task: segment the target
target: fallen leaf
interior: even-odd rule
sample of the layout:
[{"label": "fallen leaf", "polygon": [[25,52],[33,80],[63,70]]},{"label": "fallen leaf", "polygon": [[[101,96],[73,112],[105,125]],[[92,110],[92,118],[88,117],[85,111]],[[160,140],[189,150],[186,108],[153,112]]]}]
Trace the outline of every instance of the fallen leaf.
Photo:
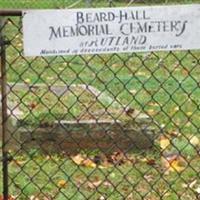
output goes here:
[{"label": "fallen leaf", "polygon": [[137,75],[142,76],[146,76],[148,75],[144,72],[139,71],[138,73],[137,71]]},{"label": "fallen leaf", "polygon": [[66,62],[65,62],[61,65],[66,66],[69,64]]},{"label": "fallen leaf", "polygon": [[108,181],[104,181],[103,184],[106,188],[107,186],[107,188],[112,186],[112,184]]},{"label": "fallen leaf", "polygon": [[86,158],[81,155],[82,154],[77,154],[76,156],[72,156],[71,158],[74,162],[75,164],[83,166],[88,167],[94,168],[97,167],[97,164],[90,159],[91,158]]},{"label": "fallen leaf", "polygon": [[194,113],[190,112],[187,112],[186,115],[188,116],[190,116]]},{"label": "fallen leaf", "polygon": [[147,162],[147,164],[152,166],[156,164],[156,163],[155,159],[147,159],[146,164]]},{"label": "fallen leaf", "polygon": [[29,106],[32,110],[33,109],[38,105],[34,102],[32,103],[30,103]]},{"label": "fallen leaf", "polygon": [[49,76],[45,78],[47,78],[47,80],[53,80],[55,78],[53,76]]},{"label": "fallen leaf", "polygon": [[90,159],[88,158],[86,159],[84,159],[82,163],[83,166],[87,167],[96,168],[97,165]]},{"label": "fallen leaf", "polygon": [[101,186],[99,185],[103,182],[100,180],[96,181],[93,182],[91,181],[86,182],[88,189],[95,189],[99,186]]},{"label": "fallen leaf", "polygon": [[187,69],[183,69],[182,72],[182,74],[186,76],[189,75],[190,71]]},{"label": "fallen leaf", "polygon": [[71,156],[71,158],[74,162],[75,164],[80,165],[81,165],[84,160],[83,156],[80,154],[75,155],[77,156]]},{"label": "fallen leaf", "polygon": [[180,155],[176,154],[170,154],[162,156],[161,160],[162,162],[163,167],[166,169],[166,172],[175,172],[173,171],[179,172],[183,171],[186,167],[187,163],[184,158]]},{"label": "fallen leaf", "polygon": [[152,116],[156,114],[156,111],[152,109],[149,109],[147,112],[148,114]]},{"label": "fallen leaf", "polygon": [[162,150],[166,149],[170,144],[170,140],[166,137],[165,136],[161,136],[160,141],[160,146]]},{"label": "fallen leaf", "polygon": [[134,95],[137,93],[137,90],[133,89],[129,91],[131,92],[130,93]]},{"label": "fallen leaf", "polygon": [[116,67],[120,66],[116,63],[112,64],[112,67]]},{"label": "fallen leaf", "polygon": [[46,160],[51,160],[51,156],[49,155],[47,155],[46,158]]},{"label": "fallen leaf", "polygon": [[189,127],[193,124],[189,121],[188,121],[185,126],[188,127]]},{"label": "fallen leaf", "polygon": [[132,117],[133,113],[134,115],[135,109],[131,108],[129,108],[125,110],[126,115],[129,115],[127,116]]},{"label": "fallen leaf", "polygon": [[196,178],[195,180],[194,180],[189,184],[189,188],[193,188],[194,186],[197,182]]},{"label": "fallen leaf", "polygon": [[131,193],[127,196],[126,200],[134,200],[134,197],[132,193]]},{"label": "fallen leaf", "polygon": [[198,186],[195,190],[199,195],[200,193],[200,186]]},{"label": "fallen leaf", "polygon": [[112,167],[111,162],[109,162],[109,157],[108,159],[109,156],[102,154],[96,157],[96,155],[93,160],[98,166],[98,168],[103,169],[110,167]]},{"label": "fallen leaf", "polygon": [[102,196],[98,199],[101,200],[105,200],[107,199],[103,196]]},{"label": "fallen leaf", "polygon": [[146,157],[144,158],[139,158],[139,161],[144,162],[146,163],[148,160]]},{"label": "fallen leaf", "polygon": [[21,41],[20,43],[17,44],[18,47],[21,47],[22,45]]},{"label": "fallen leaf", "polygon": [[112,187],[112,186],[111,182],[107,181],[98,180],[100,179],[97,177],[95,177],[95,180],[91,181],[86,181],[85,185],[88,189],[92,189],[92,190],[97,188],[101,185],[107,188]]},{"label": "fallen leaf", "polygon": [[196,136],[192,136],[190,140],[189,140],[192,145],[194,146],[198,146],[200,143],[200,141],[198,137]]},{"label": "fallen leaf", "polygon": [[23,81],[27,84],[28,84],[32,81],[28,78]]},{"label": "fallen leaf", "polygon": [[39,200],[39,198],[34,196],[33,194],[31,197],[30,195],[30,200]]},{"label": "fallen leaf", "polygon": [[153,181],[154,179],[153,175],[146,175],[148,174],[144,175],[145,180],[147,180],[149,182]]},{"label": "fallen leaf", "polygon": [[58,187],[61,188],[65,188],[67,186],[67,182],[64,180],[59,180],[57,184]]},{"label": "fallen leaf", "polygon": [[[8,200],[14,200],[18,198],[12,195],[9,195],[8,198]],[[0,196],[0,200],[4,200],[4,197],[2,196]]]},{"label": "fallen leaf", "polygon": [[157,103],[155,102],[149,102],[148,105],[151,106],[161,106]]},{"label": "fallen leaf", "polygon": [[196,178],[195,180],[194,180],[191,182],[187,183],[183,183],[182,186],[184,188],[189,188],[193,189],[193,188],[197,182]]},{"label": "fallen leaf", "polygon": [[173,132],[169,132],[169,135],[173,137],[178,137],[182,135],[180,133],[176,131],[171,131]]},{"label": "fallen leaf", "polygon": [[115,165],[119,165],[124,164],[127,159],[127,158],[123,152],[119,151],[118,151],[116,152],[115,152],[111,155],[108,157],[108,162],[109,162]]},{"label": "fallen leaf", "polygon": [[116,176],[116,175],[113,171],[111,174],[110,172],[110,177],[113,178],[117,177]]},{"label": "fallen leaf", "polygon": [[26,162],[25,160],[21,160],[13,159],[12,162],[17,165],[20,166],[24,165]]},{"label": "fallen leaf", "polygon": [[179,107],[175,107],[174,110],[175,111],[179,111],[181,109]]}]

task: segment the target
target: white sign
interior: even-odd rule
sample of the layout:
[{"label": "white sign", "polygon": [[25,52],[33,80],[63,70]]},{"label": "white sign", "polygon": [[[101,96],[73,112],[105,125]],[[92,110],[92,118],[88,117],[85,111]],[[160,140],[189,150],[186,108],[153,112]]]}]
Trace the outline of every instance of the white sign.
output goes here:
[{"label": "white sign", "polygon": [[200,49],[200,4],[194,5],[159,6],[115,8],[84,9],[58,10],[31,10],[23,12],[24,52],[26,56],[39,56],[62,55],[93,54],[124,52],[138,52],[175,50]]}]

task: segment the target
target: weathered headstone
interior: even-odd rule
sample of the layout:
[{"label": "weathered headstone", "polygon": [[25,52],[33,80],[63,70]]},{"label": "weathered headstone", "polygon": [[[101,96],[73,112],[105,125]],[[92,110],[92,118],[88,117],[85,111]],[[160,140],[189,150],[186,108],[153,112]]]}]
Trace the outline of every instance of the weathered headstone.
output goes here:
[{"label": "weathered headstone", "polygon": [[[137,148],[142,149],[151,147],[158,132],[155,127],[155,122],[152,121],[150,117],[143,113],[133,109],[124,107],[124,106],[117,102],[106,94],[89,85],[73,85],[69,87],[63,86],[51,86],[48,90],[59,96],[64,94],[66,95],[70,95],[71,91],[76,92],[76,90],[86,91],[92,99],[87,100],[90,101],[100,101],[103,105],[109,104],[113,102],[112,107],[107,108],[105,107],[87,112],[87,108],[78,116],[76,120],[64,120],[66,119],[55,121],[50,124],[46,123],[44,124],[30,125],[23,120],[24,114],[19,105],[17,101],[12,101],[13,98],[8,98],[9,110],[10,110],[8,122],[8,132],[9,138],[8,147],[11,149],[19,149],[40,148],[46,151],[59,151],[74,152],[81,149],[94,149],[99,148],[106,151],[111,151],[119,149],[124,150],[129,150]],[[24,84],[16,84],[11,90],[30,90],[30,87]],[[32,88],[36,92],[38,88],[46,88],[46,85],[36,85]]]}]

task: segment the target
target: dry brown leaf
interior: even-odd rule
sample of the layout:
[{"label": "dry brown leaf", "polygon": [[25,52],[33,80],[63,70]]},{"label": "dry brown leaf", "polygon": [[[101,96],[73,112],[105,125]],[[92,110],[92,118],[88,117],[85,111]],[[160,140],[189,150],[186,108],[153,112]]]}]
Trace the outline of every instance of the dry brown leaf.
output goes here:
[{"label": "dry brown leaf", "polygon": [[156,163],[155,159],[147,159],[146,164],[147,162],[147,164],[152,166],[156,164]]},{"label": "dry brown leaf", "polygon": [[179,172],[183,171],[186,167],[187,162],[185,160],[181,155],[175,154],[171,154],[163,156],[162,157],[161,159],[163,167],[166,169],[166,172],[175,172],[173,171]]},{"label": "dry brown leaf", "polygon": [[85,186],[89,189],[95,189],[101,185],[107,187],[105,188],[111,187],[112,187],[112,186],[111,182],[110,182],[106,180],[105,181],[101,180],[100,180],[98,176],[95,176],[93,180],[90,180],[86,181]]},{"label": "dry brown leaf", "polygon": [[61,188],[65,188],[67,185],[67,181],[63,180],[59,180],[57,184],[58,187]]},{"label": "dry brown leaf", "polygon": [[173,137],[178,137],[182,135],[180,133],[176,131],[171,131],[173,132],[169,132],[169,135]]},{"label": "dry brown leaf", "polygon": [[21,166],[25,164],[27,162],[24,160],[14,160],[16,159],[12,160],[12,162],[19,166]]},{"label": "dry brown leaf", "polygon": [[36,109],[37,103],[36,102],[33,102],[28,105],[32,111],[35,107]]},{"label": "dry brown leaf", "polygon": [[78,165],[81,165],[82,166],[94,168],[97,167],[97,164],[93,162],[94,161],[88,158],[83,157],[81,154],[77,154],[76,156],[72,156],[71,158],[74,162],[75,163]]},{"label": "dry brown leaf", "polygon": [[122,152],[120,151],[116,151],[118,152],[115,152],[111,155],[108,157],[108,162],[109,162],[115,165],[118,164],[119,165],[124,164],[127,159],[126,155]]},{"label": "dry brown leaf", "polygon": [[96,163],[94,163],[91,159],[87,158],[88,159],[84,159],[82,162],[82,165],[86,167],[96,168],[97,167]]},{"label": "dry brown leaf", "polygon": [[98,181],[90,181],[86,182],[86,184],[88,189],[95,189],[103,182],[100,180],[96,180]]},{"label": "dry brown leaf", "polygon": [[183,75],[188,76],[190,73],[191,72],[187,69],[183,69],[182,72]]},{"label": "dry brown leaf", "polygon": [[110,167],[112,167],[111,162],[109,162],[109,156],[102,154],[98,156],[98,160],[97,158],[94,158],[94,162],[98,165],[98,168],[103,169]]},{"label": "dry brown leaf", "polygon": [[126,199],[129,200],[134,200],[134,197],[132,193],[130,193],[127,197]]},{"label": "dry brown leaf", "polygon": [[[12,195],[9,195],[8,200],[14,200],[18,198]],[[3,196],[0,196],[0,200],[4,200]]]},{"label": "dry brown leaf", "polygon": [[104,169],[112,166],[113,162],[110,160],[112,160],[109,156],[109,158],[105,156],[98,156],[98,160],[97,161],[97,156],[96,156],[93,158],[87,158],[79,154],[75,156],[72,156],[71,158],[74,162],[75,163],[78,165],[84,166],[87,167],[95,168],[97,167],[101,169]]}]

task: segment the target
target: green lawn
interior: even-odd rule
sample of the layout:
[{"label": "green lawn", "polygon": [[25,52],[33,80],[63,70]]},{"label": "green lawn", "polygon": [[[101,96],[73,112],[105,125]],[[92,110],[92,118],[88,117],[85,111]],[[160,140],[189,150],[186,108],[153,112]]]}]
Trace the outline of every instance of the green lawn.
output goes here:
[{"label": "green lawn", "polygon": [[20,0],[16,1],[12,0],[0,0],[0,8],[13,8],[11,9],[18,8],[56,8],[79,7],[89,7],[87,6],[96,7],[107,7],[112,5],[113,6],[122,6],[127,5],[132,6],[136,5],[140,6],[144,5],[144,1],[146,5],[163,4],[182,4],[199,3],[199,0],[154,0],[136,1],[132,3],[128,3],[132,1],[122,0],[112,0],[114,1],[102,0],[99,1],[95,0],[75,0],[77,1],[69,0]]},{"label": "green lawn", "polygon": [[[89,199],[98,199],[103,196],[106,199],[122,199],[127,198],[132,200],[147,199],[157,200],[162,198],[168,200],[179,200],[177,199],[191,200],[195,199],[195,195],[194,188],[190,188],[186,185],[197,179],[197,172],[199,169],[196,162],[199,162],[199,158],[195,161],[191,159],[191,165],[186,168],[183,172],[172,172],[168,175],[163,173],[162,169],[160,166],[159,156],[154,156],[158,153],[152,151],[141,154],[142,153],[137,153],[130,155],[136,160],[133,162],[128,162],[122,165],[112,165],[104,169],[79,166],[75,164],[65,156],[55,155],[50,158],[49,156],[43,156],[29,152],[29,156],[23,155],[15,157],[16,161],[11,162],[9,167],[10,185],[10,193],[14,195],[19,195],[17,199],[26,200],[33,196],[43,200],[45,196],[49,199],[56,199],[63,200],[68,198],[76,200]],[[149,159],[157,159],[153,165],[143,160],[147,157]],[[66,184],[61,184],[63,182]]]},{"label": "green lawn", "polygon": [[[126,155],[131,161],[126,160],[123,164],[112,164],[103,168],[78,165],[72,162],[71,158],[65,155],[55,155],[49,156],[41,154],[38,149],[22,154],[18,152],[9,152],[14,156],[14,160],[9,165],[10,194],[15,196],[19,195],[17,199],[26,200],[38,196],[39,199],[56,199],[60,200],[69,199],[78,200],[89,199],[93,200],[102,199],[119,200],[117,199],[137,200],[141,199],[150,200],[162,199],[167,200],[191,200],[196,199],[196,189],[200,186],[199,173],[199,144],[190,144],[190,137],[195,136],[199,137],[200,111],[199,107],[200,101],[199,81],[200,73],[200,51],[186,51],[143,53],[73,56],[34,58],[23,58],[22,43],[22,35],[19,28],[21,23],[17,17],[11,17],[5,27],[6,37],[12,42],[7,48],[7,78],[10,83],[20,83],[35,84],[42,83],[52,85],[86,84],[91,85],[104,92],[109,96],[118,100],[121,104],[130,106],[146,113],[164,129],[164,135],[170,139],[171,143],[164,152],[175,154],[181,154],[188,164],[181,170],[176,169],[164,174],[165,165],[162,161],[162,150],[159,146],[159,140],[155,140],[155,146],[152,150],[135,152]],[[47,103],[48,98],[52,101],[53,97],[44,98],[42,94],[38,93],[34,96],[24,91],[15,92],[8,93],[8,98],[20,102],[22,107],[37,101],[50,107],[54,105]],[[54,8],[64,4],[71,5],[75,1],[49,1],[49,6],[42,1],[34,1],[18,1],[15,8],[23,7],[36,8]],[[76,117],[82,108],[76,102],[80,100],[80,96],[68,104],[73,105],[69,111]],[[41,120],[42,113],[47,111],[40,108],[34,110],[26,109],[26,116],[30,114],[29,121],[33,120],[30,113],[34,113],[37,118],[37,122]],[[14,8],[10,1],[0,0],[0,8]],[[56,103],[54,107],[56,113],[63,111],[63,107]],[[89,152],[88,158],[92,158],[100,152]],[[76,7],[85,7],[85,2],[81,1]],[[97,1],[97,6],[108,5],[101,1]],[[198,1],[179,1],[180,3],[200,2]],[[122,1],[116,1],[116,5],[123,5]],[[177,3],[178,1],[165,1],[169,3]],[[2,193],[2,181],[0,187],[0,193]],[[63,186],[60,181],[66,182]],[[68,98],[63,100],[68,103]],[[81,154],[85,154],[84,149]]]}]

